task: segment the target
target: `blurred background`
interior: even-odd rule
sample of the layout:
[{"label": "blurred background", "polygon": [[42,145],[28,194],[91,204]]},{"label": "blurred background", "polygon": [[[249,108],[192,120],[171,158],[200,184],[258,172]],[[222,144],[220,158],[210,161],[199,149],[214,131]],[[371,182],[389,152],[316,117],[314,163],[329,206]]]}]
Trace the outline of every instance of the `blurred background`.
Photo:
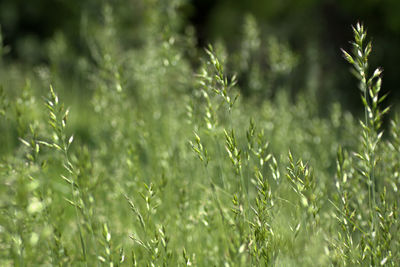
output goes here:
[{"label": "blurred background", "polygon": [[[313,87],[321,103],[337,100],[344,104],[347,108],[357,110],[361,107],[355,79],[348,74],[349,66],[341,56],[340,48],[349,49],[352,36],[351,26],[358,21],[364,22],[373,41],[372,67],[382,66],[384,70],[384,91],[391,93],[388,101],[392,104],[400,99],[398,67],[400,60],[400,0],[365,0],[361,2],[357,0],[214,0],[173,1],[181,22],[176,26],[181,33],[192,32],[199,51],[210,43],[223,45],[229,55],[233,55],[247,44],[260,52],[254,52],[251,59],[258,61],[261,68],[257,70],[265,79],[273,81],[270,87],[279,88],[282,84],[291,83],[287,87],[294,93],[307,87]],[[126,47],[140,46],[142,39],[142,24],[152,22],[146,10],[153,5],[169,5],[170,1],[134,0],[127,1],[117,0],[111,1],[85,0],[0,0],[0,23],[5,47],[3,51],[5,62],[18,62],[26,66],[48,65],[53,51],[62,51],[69,56],[64,57],[63,69],[66,73],[76,71],[76,65],[79,58],[88,56],[87,35],[86,28],[96,24],[101,18],[103,4],[108,3],[113,7],[117,25]],[[266,74],[273,58],[263,51],[263,47],[273,47],[274,42],[279,45],[275,54],[286,50],[290,53],[286,61],[279,56],[277,60],[284,60],[283,68],[276,77],[270,77]],[[240,87],[246,97],[258,90],[256,85],[250,83],[255,70],[248,66],[243,66],[239,68],[230,70],[238,74]],[[188,57],[194,66],[198,65],[196,56]],[[233,62],[244,58],[231,56]],[[251,44],[252,33],[257,42]],[[262,97],[273,97],[272,93]],[[232,62],[232,66],[241,66]]]}]

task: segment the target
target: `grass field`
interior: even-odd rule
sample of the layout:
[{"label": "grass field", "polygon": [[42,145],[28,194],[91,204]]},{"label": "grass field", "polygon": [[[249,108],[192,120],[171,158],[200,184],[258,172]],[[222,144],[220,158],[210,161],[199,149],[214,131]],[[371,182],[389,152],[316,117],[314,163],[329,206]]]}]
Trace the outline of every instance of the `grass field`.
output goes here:
[{"label": "grass field", "polygon": [[[105,8],[103,23],[87,34],[88,57],[69,55],[62,35],[55,38],[49,47],[51,63],[31,69],[0,60],[0,252],[0,266],[398,266],[400,245],[398,212],[400,179],[400,128],[395,106],[390,109],[384,105],[386,96],[381,93],[382,69],[367,66],[372,47],[363,24],[354,25],[353,48],[343,54],[355,74],[354,90],[359,90],[363,108],[358,118],[336,101],[324,106],[318,101],[318,66],[305,71],[310,85],[293,96],[288,79],[299,58],[287,44],[272,36],[262,46],[256,22],[250,16],[243,27],[247,35],[237,53],[229,54],[219,42],[203,51],[196,48],[191,32],[177,32],[173,22],[166,24],[154,13],[142,30],[144,37],[136,47],[127,47],[113,24],[112,8]],[[268,67],[256,60],[261,49],[268,60]],[[244,86],[252,93],[247,96],[240,93]],[[0,49],[1,56],[7,49]]]}]

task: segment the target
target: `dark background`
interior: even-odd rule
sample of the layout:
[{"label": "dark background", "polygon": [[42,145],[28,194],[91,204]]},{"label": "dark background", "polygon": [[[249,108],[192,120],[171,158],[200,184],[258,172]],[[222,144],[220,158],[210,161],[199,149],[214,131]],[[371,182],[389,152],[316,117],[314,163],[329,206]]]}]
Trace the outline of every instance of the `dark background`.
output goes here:
[{"label": "dark background", "polygon": [[[243,19],[246,14],[252,14],[256,19],[263,34],[276,36],[281,40],[287,41],[292,49],[300,56],[300,66],[309,64],[306,59],[307,48],[311,45],[317,48],[322,71],[319,84],[321,101],[328,101],[332,98],[340,99],[346,106],[359,105],[359,93],[355,90],[356,82],[348,72],[349,67],[341,56],[340,48],[350,49],[349,41],[352,37],[351,25],[361,20],[366,26],[370,37],[373,41],[373,55],[371,59],[372,67],[382,66],[384,70],[384,90],[390,93],[390,105],[400,99],[398,67],[400,60],[400,1],[396,0],[272,0],[268,1],[252,0],[194,0],[183,3],[178,11],[184,19],[183,25],[193,25],[196,31],[197,45],[200,48],[219,40],[223,41],[229,52],[237,49],[240,42]],[[110,3],[118,12],[120,26],[130,30],[141,24],[141,11],[148,1],[144,0],[121,1],[69,0],[0,0],[0,24],[2,28],[4,42],[10,49],[5,60],[22,62],[24,64],[45,64],[48,60],[45,45],[57,32],[62,32],[66,37],[71,50],[79,54],[85,54],[85,45],[80,30],[83,14],[91,20],[100,14],[102,3]],[[305,85],[305,76],[300,69],[293,74],[293,86],[298,87],[294,91],[302,89]],[[132,36],[136,31],[132,30]]]}]

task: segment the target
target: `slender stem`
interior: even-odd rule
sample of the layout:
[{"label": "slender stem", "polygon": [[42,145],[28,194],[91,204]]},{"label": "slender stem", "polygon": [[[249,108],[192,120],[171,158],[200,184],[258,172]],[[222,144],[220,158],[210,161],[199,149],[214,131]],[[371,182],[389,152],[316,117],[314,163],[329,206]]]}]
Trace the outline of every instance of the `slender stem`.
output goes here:
[{"label": "slender stem", "polygon": [[[368,112],[372,112],[371,101],[369,94],[369,92],[371,89],[371,85],[367,81],[368,66],[366,57],[364,57],[364,61],[362,65],[362,83],[364,94],[364,98],[366,102],[366,106],[364,107],[365,117],[365,125],[368,129],[364,129],[367,141],[367,145],[366,150],[369,157],[368,162],[368,192],[369,204],[370,222],[371,220],[370,233],[371,237],[373,240],[374,248],[376,245],[376,233],[374,233],[376,229],[377,222],[376,221],[376,213],[375,184],[375,147],[370,148],[370,143],[375,141],[371,139],[377,135],[376,130],[373,124],[371,125]],[[362,42],[359,44],[362,49],[363,46]],[[371,114],[372,116],[375,114]]]},{"label": "slender stem", "polygon": [[[250,202],[248,193],[248,189],[245,185],[245,183],[242,169],[240,166],[239,174],[240,172],[241,188],[243,190],[241,190],[246,200],[248,207],[246,207],[250,209]],[[244,215],[245,217],[245,212],[246,210],[244,207]]]},{"label": "slender stem", "polygon": [[[221,162],[219,160],[218,162],[218,169],[222,184],[222,188],[225,190],[226,189],[225,187],[226,185],[223,171],[221,166]],[[215,145],[215,146],[217,149],[218,158],[222,158],[222,155],[220,147],[216,137],[216,134],[214,134],[213,137]]]}]

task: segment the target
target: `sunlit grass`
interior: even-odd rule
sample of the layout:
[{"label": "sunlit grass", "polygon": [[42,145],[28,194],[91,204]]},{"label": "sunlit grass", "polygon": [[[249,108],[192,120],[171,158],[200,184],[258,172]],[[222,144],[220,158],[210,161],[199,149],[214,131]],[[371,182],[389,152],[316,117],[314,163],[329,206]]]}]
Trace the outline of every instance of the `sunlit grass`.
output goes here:
[{"label": "sunlit grass", "polygon": [[[400,130],[395,119],[387,132],[382,131],[383,115],[390,112],[382,106],[381,83],[381,69],[368,73],[368,57],[371,51],[364,26],[357,24],[354,29],[355,40],[352,53],[345,52],[345,57],[354,67],[359,82],[366,116],[359,121],[337,103],[331,103],[329,116],[318,115],[318,99],[307,89],[291,98],[289,84],[281,80],[288,78],[298,59],[288,46],[271,37],[266,52],[270,61],[264,77],[262,63],[257,60],[260,43],[260,33],[253,18],[246,19],[248,38],[244,40],[239,52],[230,56],[220,44],[200,52],[195,49],[191,35],[175,32],[173,27],[166,30],[163,21],[152,21],[143,32],[148,32],[141,46],[128,49],[119,42],[120,37],[112,22],[112,10],[110,6],[104,10],[104,24],[96,28],[87,40],[91,59],[79,59],[77,69],[85,74],[73,76],[68,83],[59,65],[63,54],[54,52],[51,70],[45,67],[27,75],[30,79],[15,80],[15,76],[24,76],[25,71],[1,70],[0,111],[1,150],[0,159],[0,266],[58,265],[63,266],[365,266],[395,266],[399,262],[398,207]],[[199,69],[193,69],[186,58],[192,51],[201,54]],[[79,90],[68,91],[69,85],[86,85],[87,92],[81,95]],[[247,86],[252,93],[244,98],[241,86]],[[238,83],[235,73],[247,80],[243,83]],[[79,97],[79,107],[71,101]]]}]

